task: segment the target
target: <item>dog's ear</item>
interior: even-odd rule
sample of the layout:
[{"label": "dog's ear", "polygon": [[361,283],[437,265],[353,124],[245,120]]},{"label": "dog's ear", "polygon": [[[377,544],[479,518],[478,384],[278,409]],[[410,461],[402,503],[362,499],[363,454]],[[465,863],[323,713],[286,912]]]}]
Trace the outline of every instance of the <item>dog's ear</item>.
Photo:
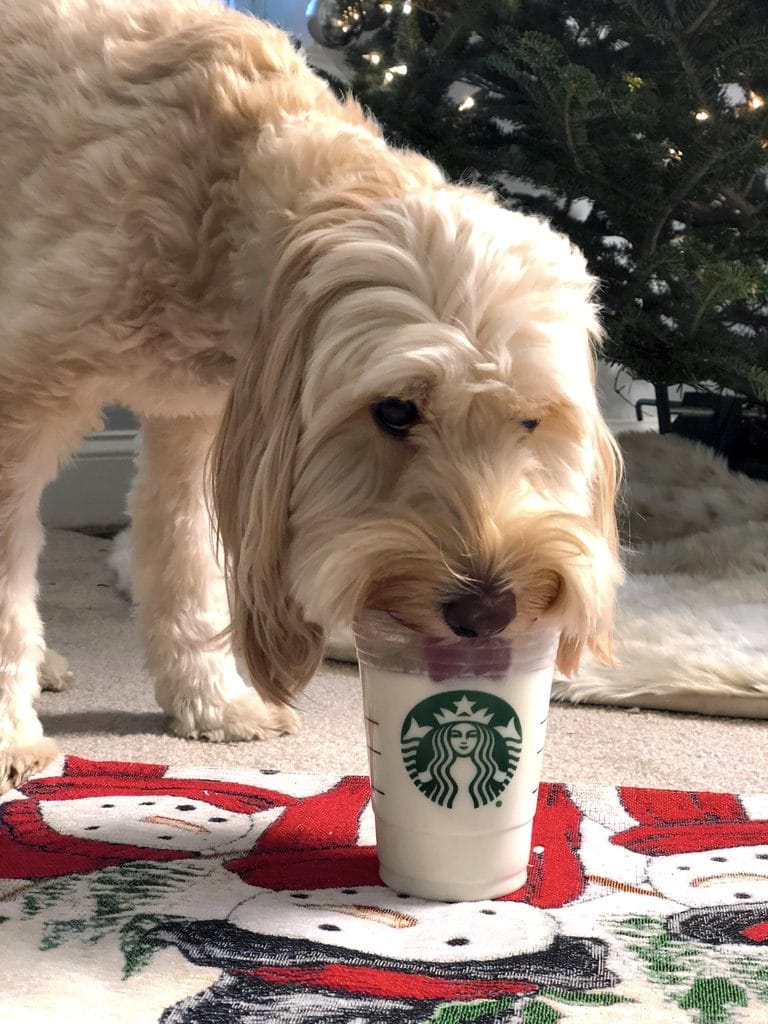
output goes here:
[{"label": "dog's ear", "polygon": [[619,559],[619,542],[616,509],[619,488],[623,471],[623,462],[620,449],[613,435],[603,420],[602,415],[597,414],[593,423],[596,461],[592,487],[593,516],[598,534],[603,538],[610,556],[610,564],[605,567],[604,578],[597,581],[601,593],[600,602],[602,612],[598,629],[590,644],[591,651],[607,665],[614,665],[612,650],[613,616],[616,588],[622,577]]},{"label": "dog's ear", "polygon": [[301,434],[300,402],[312,328],[312,311],[290,294],[306,269],[307,254],[303,251],[282,262],[266,305],[260,334],[242,357],[212,452],[211,491],[228,583],[233,647],[244,658],[255,686],[269,700],[287,702],[311,677],[323,655],[324,635],[320,626],[307,622],[288,591],[286,562],[289,543],[289,518],[296,453]]},{"label": "dog's ear", "polygon": [[619,544],[616,511],[616,505],[623,464],[619,446],[596,408],[592,423],[592,443],[594,455],[594,469],[591,483],[592,529],[601,542],[599,549],[592,552],[595,591],[593,595],[594,621],[586,636],[580,637],[565,633],[560,642],[557,658],[557,669],[566,676],[573,676],[578,669],[583,649],[586,645],[604,664],[615,665],[612,649],[613,616],[616,588],[623,575],[619,560]]}]

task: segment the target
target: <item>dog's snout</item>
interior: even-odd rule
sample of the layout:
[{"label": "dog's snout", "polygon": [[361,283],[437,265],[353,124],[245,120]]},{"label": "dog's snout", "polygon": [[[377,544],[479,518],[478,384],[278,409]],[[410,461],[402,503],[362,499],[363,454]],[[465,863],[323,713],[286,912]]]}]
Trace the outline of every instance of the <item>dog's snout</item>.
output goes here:
[{"label": "dog's snout", "polygon": [[468,638],[480,638],[493,636],[503,631],[516,616],[517,608],[515,593],[509,589],[504,589],[492,584],[486,584],[462,592],[453,599],[443,604],[442,611],[445,622],[457,636]]}]

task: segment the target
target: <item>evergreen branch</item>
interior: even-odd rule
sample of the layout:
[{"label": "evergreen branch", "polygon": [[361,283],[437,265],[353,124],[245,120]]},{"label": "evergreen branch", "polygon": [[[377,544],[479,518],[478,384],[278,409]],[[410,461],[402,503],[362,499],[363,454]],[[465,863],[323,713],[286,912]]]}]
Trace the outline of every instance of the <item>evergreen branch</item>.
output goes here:
[{"label": "evergreen branch", "polygon": [[691,323],[688,334],[690,338],[694,337],[698,330],[704,315],[711,302],[719,291],[719,285],[716,283],[711,287],[702,300]]},{"label": "evergreen branch", "polygon": [[677,14],[675,0],[665,0],[665,5],[671,21],[677,28],[677,21],[678,23]]},{"label": "evergreen branch", "polygon": [[655,250],[662,229],[676,207],[686,196],[705,176],[718,161],[720,154],[716,153],[711,153],[708,160],[697,169],[684,184],[680,186],[672,193],[643,239],[639,250],[641,255],[647,256]]},{"label": "evergreen branch", "polygon": [[734,189],[729,186],[721,186],[721,194],[728,200],[734,212],[742,211],[747,214],[753,215],[757,212],[757,208],[748,200]]},{"label": "evergreen branch", "polygon": [[709,5],[700,13],[698,17],[683,30],[686,35],[688,35],[698,31],[703,22],[707,20],[712,12],[719,6],[721,0],[710,0]]},{"label": "evergreen branch", "polygon": [[584,168],[577,150],[571,119],[571,108],[575,93],[574,85],[571,83],[566,92],[564,110],[564,126],[567,144],[573,160],[575,168],[579,174],[584,174]]},{"label": "evergreen branch", "polygon": [[681,35],[675,34],[673,42],[690,87],[700,108],[705,109],[712,106],[711,99],[704,88],[697,71],[696,64]]}]

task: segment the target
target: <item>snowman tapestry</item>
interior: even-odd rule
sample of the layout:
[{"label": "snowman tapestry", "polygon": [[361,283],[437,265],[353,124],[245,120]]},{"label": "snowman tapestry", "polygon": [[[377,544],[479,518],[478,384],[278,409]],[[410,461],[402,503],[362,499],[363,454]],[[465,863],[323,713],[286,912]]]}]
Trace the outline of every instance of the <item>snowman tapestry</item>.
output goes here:
[{"label": "snowman tapestry", "polygon": [[461,904],[429,903],[383,888],[378,876],[368,781],[265,772],[186,769],[123,763],[97,763],[71,757],[0,800],[0,1019],[6,1024],[87,1018],[89,1022],[193,1024],[462,1024],[468,1022],[618,1024],[768,1022],[768,797],[541,784],[528,884],[501,900]]}]

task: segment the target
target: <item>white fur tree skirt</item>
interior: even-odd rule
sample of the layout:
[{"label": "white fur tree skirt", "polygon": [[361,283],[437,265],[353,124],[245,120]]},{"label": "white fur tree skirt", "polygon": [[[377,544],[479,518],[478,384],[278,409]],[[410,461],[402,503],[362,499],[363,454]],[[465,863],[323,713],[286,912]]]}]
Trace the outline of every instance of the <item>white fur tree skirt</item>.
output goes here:
[{"label": "white fur tree skirt", "polygon": [[[556,679],[553,696],[560,700],[698,712],[705,714],[768,718],[768,485],[728,471],[726,464],[708,449],[676,437],[634,432],[620,437],[627,465],[628,580],[619,597],[614,650],[620,668],[610,670],[589,657],[575,680]],[[329,648],[329,655],[346,661],[354,658],[350,636],[338,635]]]},{"label": "white fur tree skirt", "polygon": [[619,438],[626,458],[629,578],[619,597],[614,649],[621,668],[611,671],[589,658],[577,679],[556,681],[555,694],[558,699],[768,718],[768,485],[734,473],[711,450],[676,437],[628,433]]}]

